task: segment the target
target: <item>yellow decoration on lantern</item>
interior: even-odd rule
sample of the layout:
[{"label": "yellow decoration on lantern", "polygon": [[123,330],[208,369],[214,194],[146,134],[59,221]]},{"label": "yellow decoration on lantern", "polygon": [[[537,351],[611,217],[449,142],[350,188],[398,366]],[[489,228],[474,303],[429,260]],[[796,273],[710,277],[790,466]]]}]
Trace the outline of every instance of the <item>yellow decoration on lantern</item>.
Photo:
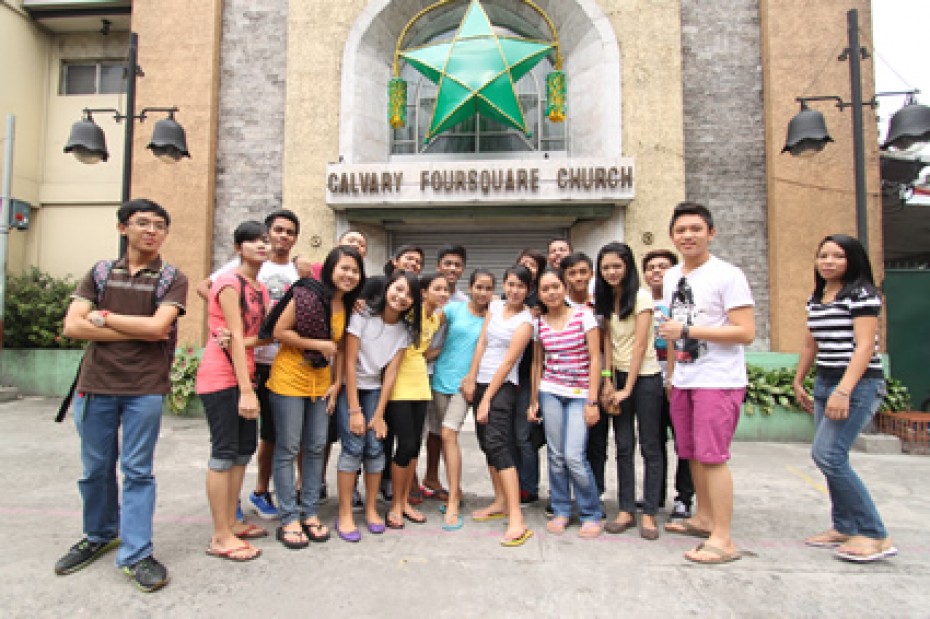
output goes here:
[{"label": "yellow decoration on lantern", "polygon": [[388,110],[388,120],[391,127],[397,129],[402,128],[406,125],[407,107],[407,85],[406,81],[398,77],[390,79],[388,86],[389,109]]},{"label": "yellow decoration on lantern", "polygon": [[556,123],[564,122],[566,118],[566,94],[567,90],[565,73],[559,70],[549,73],[546,78],[547,96],[547,101],[546,114],[550,121]]}]

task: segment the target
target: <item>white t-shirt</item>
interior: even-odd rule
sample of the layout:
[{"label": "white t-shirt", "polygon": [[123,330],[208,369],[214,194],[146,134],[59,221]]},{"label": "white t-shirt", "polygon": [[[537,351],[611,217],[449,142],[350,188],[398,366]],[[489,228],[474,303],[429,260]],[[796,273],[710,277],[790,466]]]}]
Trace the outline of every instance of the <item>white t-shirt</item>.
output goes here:
[{"label": "white t-shirt", "polygon": [[[489,310],[490,319],[487,330],[487,346],[480,362],[477,379],[477,383],[490,384],[494,374],[502,363],[507,353],[516,330],[523,324],[532,324],[532,315],[526,307],[520,312],[512,316],[508,319],[504,319],[503,312],[505,304],[505,300],[495,300],[490,303]],[[515,385],[519,384],[518,373],[519,359],[517,359],[507,376],[506,381]]]},{"label": "white t-shirt", "polygon": [[450,297],[448,302],[463,302],[468,303],[469,299],[468,295],[460,290],[456,289],[451,292]]},{"label": "white t-shirt", "polygon": [[[280,264],[267,260],[262,265],[257,275],[257,280],[265,286],[268,291],[270,302],[269,312],[282,297],[283,297],[292,283],[299,279],[299,275],[296,266],[290,261],[285,264]],[[256,363],[270,365],[277,354],[280,345],[276,342],[267,345],[255,348],[254,354]],[[240,259],[237,257],[224,265],[210,275],[211,281],[215,281],[217,277],[235,269],[240,265]]]},{"label": "white t-shirt", "polygon": [[[676,294],[682,275],[683,264],[675,265],[666,272],[663,282],[663,304],[669,308],[673,320],[697,326],[723,326],[728,324],[727,312],[732,309],[754,305],[748,281],[739,268],[712,255],[703,265],[692,271],[684,278],[691,292],[682,302],[682,296]],[[681,360],[682,354],[677,348],[683,341],[668,342],[669,354],[676,354],[671,383],[677,388],[739,388],[747,386],[747,379],[743,345],[700,341],[696,351],[696,359],[690,362]]]},{"label": "white t-shirt", "polygon": [[402,320],[392,324],[385,324],[382,317],[366,313],[352,313],[347,331],[360,339],[359,352],[356,366],[357,388],[369,390],[381,388],[382,371],[393,359],[398,352],[410,345],[411,339],[407,326]]}]

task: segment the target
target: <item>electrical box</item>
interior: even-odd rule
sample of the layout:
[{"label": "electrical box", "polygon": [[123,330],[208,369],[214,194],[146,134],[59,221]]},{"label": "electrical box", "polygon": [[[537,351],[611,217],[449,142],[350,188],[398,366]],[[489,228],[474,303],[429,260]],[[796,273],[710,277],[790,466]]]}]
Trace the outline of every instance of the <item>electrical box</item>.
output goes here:
[{"label": "electrical box", "polygon": [[25,230],[29,228],[31,217],[31,204],[25,201],[14,199],[10,200],[9,227],[14,229]]}]

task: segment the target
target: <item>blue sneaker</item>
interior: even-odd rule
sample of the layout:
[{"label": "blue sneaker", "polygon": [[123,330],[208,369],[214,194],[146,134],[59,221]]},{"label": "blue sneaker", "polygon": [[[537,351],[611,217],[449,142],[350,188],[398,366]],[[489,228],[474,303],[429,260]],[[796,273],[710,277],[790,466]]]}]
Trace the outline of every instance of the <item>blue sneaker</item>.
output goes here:
[{"label": "blue sneaker", "polygon": [[236,519],[239,522],[243,522],[245,521],[245,517],[241,507],[241,500],[237,502]]},{"label": "blue sneaker", "polygon": [[267,492],[259,494],[252,492],[249,497],[249,501],[252,507],[251,511],[255,513],[259,518],[267,520],[277,519],[280,513],[274,504],[271,494]]}]

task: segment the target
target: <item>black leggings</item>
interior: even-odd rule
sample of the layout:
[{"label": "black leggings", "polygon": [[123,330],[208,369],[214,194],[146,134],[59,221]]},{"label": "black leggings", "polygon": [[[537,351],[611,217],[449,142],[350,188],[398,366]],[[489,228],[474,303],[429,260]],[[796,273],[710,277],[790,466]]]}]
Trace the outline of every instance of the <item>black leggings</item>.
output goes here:
[{"label": "black leggings", "polygon": [[412,459],[416,459],[419,455],[428,404],[429,400],[416,401],[404,400],[402,401],[390,401],[387,406],[385,414],[386,422],[396,440],[393,458],[393,462],[400,467],[405,467],[409,465]]}]

